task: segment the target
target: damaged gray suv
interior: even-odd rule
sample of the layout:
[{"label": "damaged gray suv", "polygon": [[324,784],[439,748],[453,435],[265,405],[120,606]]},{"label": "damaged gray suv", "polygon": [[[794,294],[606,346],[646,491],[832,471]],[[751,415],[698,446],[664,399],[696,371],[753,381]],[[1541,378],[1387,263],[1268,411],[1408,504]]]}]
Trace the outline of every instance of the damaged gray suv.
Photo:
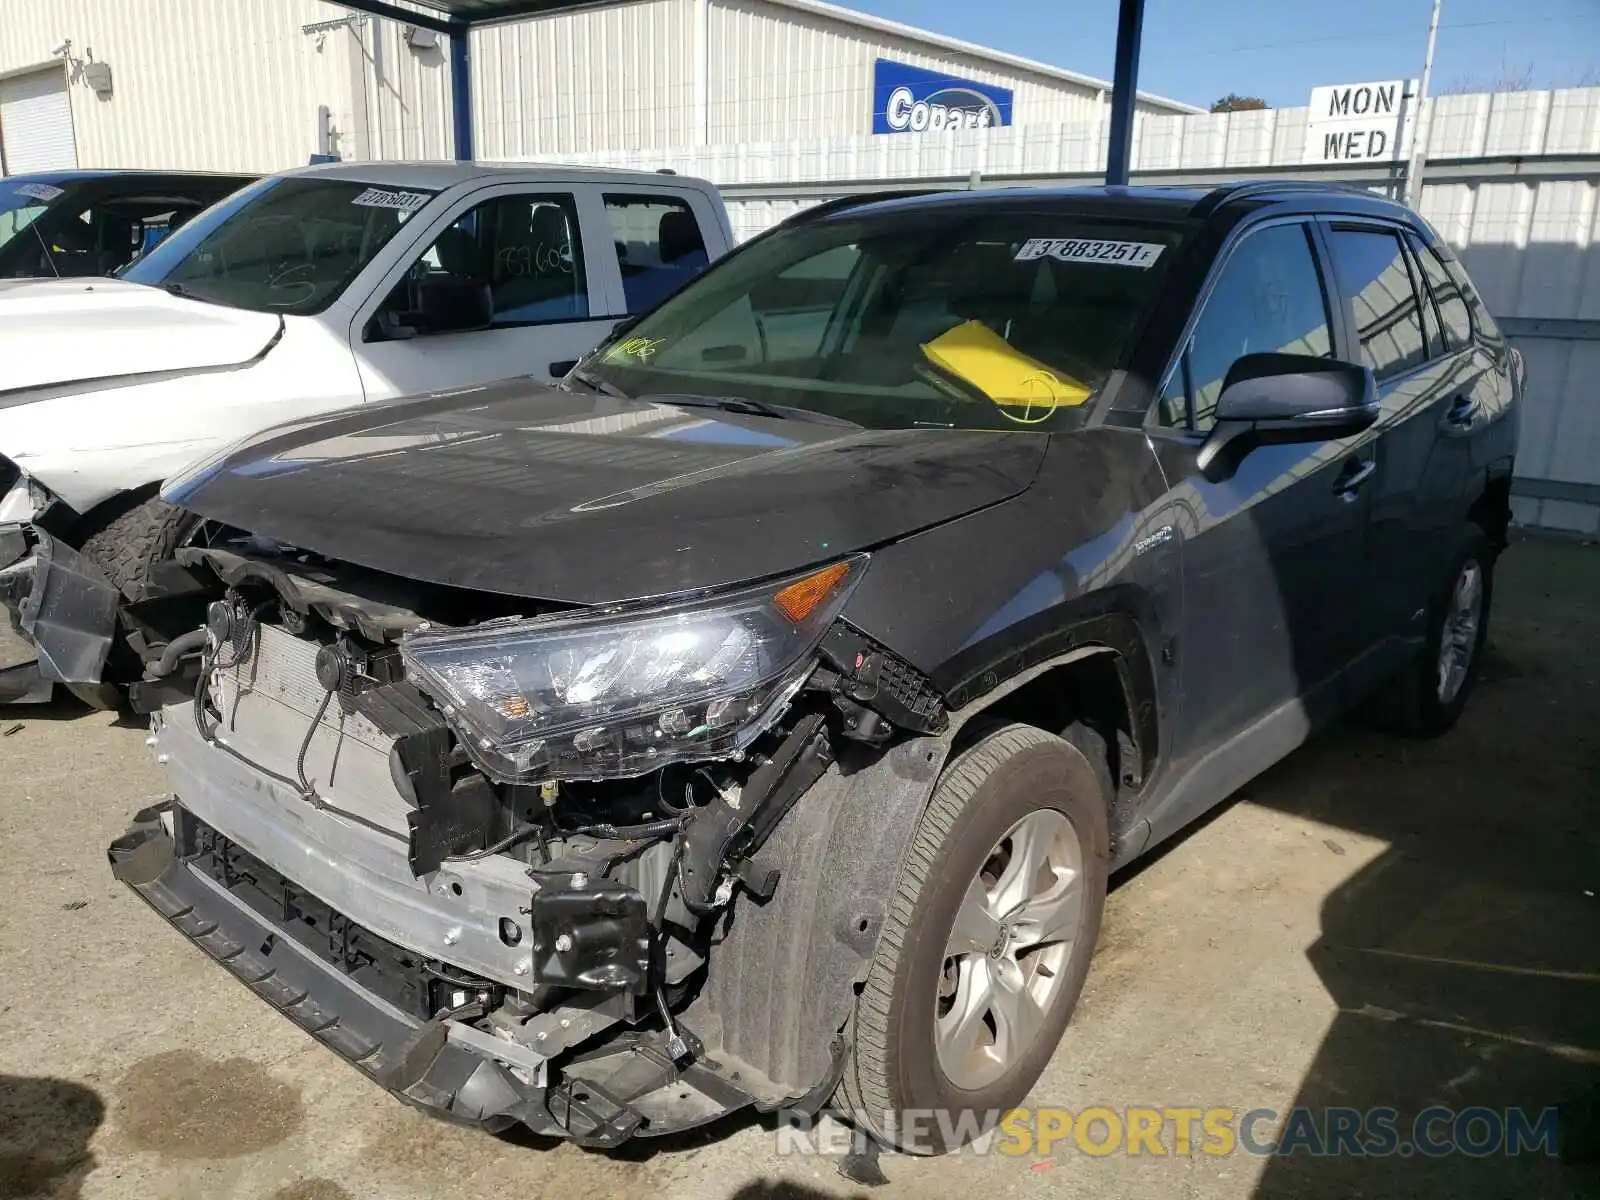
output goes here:
[{"label": "damaged gray suv", "polygon": [[[1155,846],[1298,745],[1322,722],[1358,704],[1403,734],[1440,734],[1462,712],[1488,622],[1495,557],[1505,542],[1522,370],[1449,249],[1409,210],[1359,191],[1280,183],[1187,190],[1003,191],[861,198],[819,207],[749,243],[582,361],[560,388],[519,381],[374,406],[264,432],[169,482],[164,497],[200,522],[151,596],[120,611],[116,639],[145,665],[135,687],[173,791],[111,847],[112,870],[184,935],[297,1024],[399,1097],[448,1117],[605,1145],[688,1129],[735,1110],[840,1108],[875,1138],[916,1151],[945,1151],[1022,1100],[1052,1055],[1090,969],[1110,872]],[[59,585],[96,592],[91,568]]]}]

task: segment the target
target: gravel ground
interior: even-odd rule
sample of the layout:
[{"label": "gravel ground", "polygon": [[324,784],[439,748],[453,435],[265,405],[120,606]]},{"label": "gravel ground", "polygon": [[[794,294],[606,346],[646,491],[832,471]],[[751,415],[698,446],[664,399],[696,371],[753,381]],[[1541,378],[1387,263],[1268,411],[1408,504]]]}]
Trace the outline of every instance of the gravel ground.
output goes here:
[{"label": "gravel ground", "polygon": [[[1078,1015],[1031,1099],[1033,1105],[1202,1107],[1391,1106],[1407,1116],[1431,1104],[1546,1107],[1588,1096],[1592,1124],[1600,1060],[1600,550],[1567,542],[1524,540],[1503,559],[1492,644],[1480,689],[1459,729],[1434,744],[1405,743],[1349,726],[1332,729],[1258,780],[1197,828],[1115,882],[1101,948]],[[797,1200],[860,1195],[825,1156],[780,1155],[774,1127],[740,1117],[696,1136],[608,1156],[450,1127],[402,1106],[260,1003],[109,878],[103,848],[137,807],[163,790],[139,728],[65,705],[0,710],[0,748],[0,1141],[0,1200],[38,1195],[332,1200],[496,1195]],[[884,1198],[1070,1194],[1086,1197],[1600,1196],[1600,1169],[1543,1156],[1336,1158],[1181,1155],[1091,1156],[1061,1145],[1050,1156],[964,1153],[941,1161],[886,1156]]]}]

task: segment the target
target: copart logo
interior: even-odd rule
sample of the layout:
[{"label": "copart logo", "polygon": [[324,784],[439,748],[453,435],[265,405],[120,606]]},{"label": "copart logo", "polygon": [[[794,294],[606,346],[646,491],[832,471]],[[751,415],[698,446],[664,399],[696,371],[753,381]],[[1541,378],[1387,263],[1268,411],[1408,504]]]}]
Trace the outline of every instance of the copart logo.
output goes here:
[{"label": "copart logo", "polygon": [[960,128],[987,128],[1001,124],[998,106],[987,96],[967,88],[953,87],[944,89],[918,101],[909,87],[898,87],[891,92],[885,115],[887,123],[895,131],[931,132]]},{"label": "copart logo", "polygon": [[1010,89],[886,59],[876,59],[874,66],[874,101],[873,132],[879,134],[935,132],[965,129],[983,129],[1011,124],[1014,95]]}]

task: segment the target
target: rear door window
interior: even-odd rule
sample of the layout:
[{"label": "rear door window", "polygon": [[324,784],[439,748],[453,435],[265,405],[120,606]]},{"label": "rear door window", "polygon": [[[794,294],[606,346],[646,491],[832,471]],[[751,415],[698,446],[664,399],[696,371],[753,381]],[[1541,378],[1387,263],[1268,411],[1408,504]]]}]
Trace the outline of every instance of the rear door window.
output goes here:
[{"label": "rear door window", "polygon": [[1452,278],[1435,252],[1413,236],[1410,241],[1413,252],[1421,267],[1439,312],[1448,349],[1460,349],[1471,341],[1472,326],[1469,308],[1459,284]]},{"label": "rear door window", "polygon": [[1329,244],[1341,290],[1351,306],[1364,360],[1379,382],[1405,372],[1427,361],[1428,351],[1421,306],[1398,236],[1389,230],[1334,226],[1329,232]]},{"label": "rear door window", "polygon": [[622,278],[627,314],[642,314],[706,268],[709,258],[700,224],[685,198],[663,195],[605,193],[604,206]]}]

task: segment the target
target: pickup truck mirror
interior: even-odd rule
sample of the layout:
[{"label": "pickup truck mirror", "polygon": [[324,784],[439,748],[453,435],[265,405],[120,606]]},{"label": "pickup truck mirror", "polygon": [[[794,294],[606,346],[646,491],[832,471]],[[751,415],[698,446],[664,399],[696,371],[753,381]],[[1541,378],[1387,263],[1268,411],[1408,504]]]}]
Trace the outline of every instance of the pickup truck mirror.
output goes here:
[{"label": "pickup truck mirror", "polygon": [[367,336],[368,340],[403,340],[426,334],[470,331],[486,328],[492,323],[494,313],[492,291],[487,283],[441,275],[401,285],[377,314]]},{"label": "pickup truck mirror", "polygon": [[461,332],[486,328],[492,323],[494,315],[493,298],[489,284],[478,281],[442,276],[422,280],[416,288],[417,310],[415,323],[421,333]]},{"label": "pickup truck mirror", "polygon": [[1215,424],[1200,453],[1198,464],[1208,478],[1226,478],[1250,448],[1260,444],[1322,441],[1351,435],[1372,426],[1382,410],[1371,370],[1363,365],[1308,355],[1263,353],[1243,355],[1230,367],[1217,402]]}]

